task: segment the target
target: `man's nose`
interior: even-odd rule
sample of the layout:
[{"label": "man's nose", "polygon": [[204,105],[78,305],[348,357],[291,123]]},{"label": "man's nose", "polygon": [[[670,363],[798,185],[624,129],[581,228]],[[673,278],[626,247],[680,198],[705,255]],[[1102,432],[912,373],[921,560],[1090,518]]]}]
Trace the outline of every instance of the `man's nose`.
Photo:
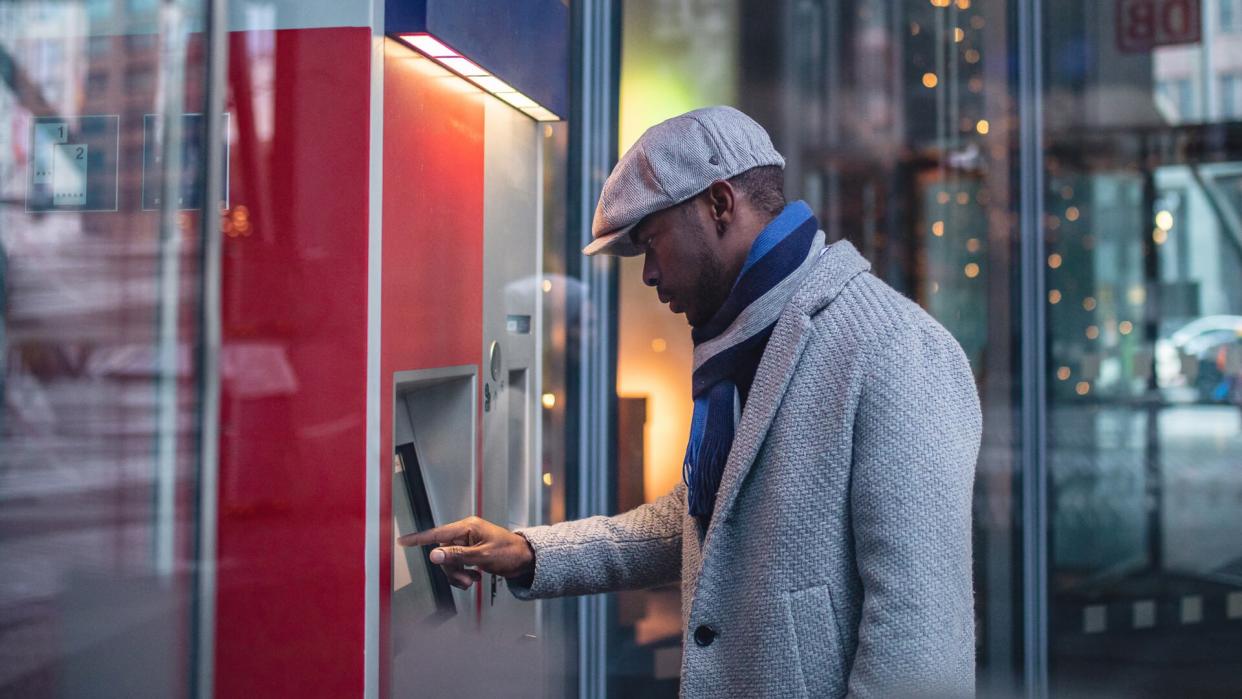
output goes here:
[{"label": "man's nose", "polygon": [[654,287],[658,285],[660,280],[658,269],[655,263],[652,255],[649,253],[644,256],[643,278],[643,282],[648,286]]}]

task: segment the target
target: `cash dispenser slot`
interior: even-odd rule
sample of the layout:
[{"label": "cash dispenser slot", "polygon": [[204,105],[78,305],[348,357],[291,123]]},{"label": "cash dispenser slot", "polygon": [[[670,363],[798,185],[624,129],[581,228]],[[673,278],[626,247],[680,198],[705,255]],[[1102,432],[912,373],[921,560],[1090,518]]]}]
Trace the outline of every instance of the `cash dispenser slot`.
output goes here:
[{"label": "cash dispenser slot", "polygon": [[[400,476],[394,476],[394,515],[412,530],[422,531],[434,528],[437,523],[432,511],[420,460],[414,443],[410,442],[396,446],[394,467]],[[410,585],[402,589],[412,593],[417,589],[427,589],[430,593],[430,602],[433,608],[428,610],[424,618],[430,621],[436,621],[458,613],[449,580],[441,567],[431,564],[428,557],[436,545],[424,545],[422,549],[423,557],[405,556],[412,583],[415,576],[421,574],[426,577],[428,587]],[[417,597],[411,604],[418,604]]]},{"label": "cash dispenser slot", "polygon": [[430,547],[406,549],[396,543],[397,537],[468,517],[475,512],[477,435],[478,431],[478,371],[475,365],[396,372],[393,388],[394,411],[392,471],[393,577],[391,598],[392,640],[395,657],[415,657],[458,646],[473,623],[474,594],[452,587],[441,568],[429,562]]}]

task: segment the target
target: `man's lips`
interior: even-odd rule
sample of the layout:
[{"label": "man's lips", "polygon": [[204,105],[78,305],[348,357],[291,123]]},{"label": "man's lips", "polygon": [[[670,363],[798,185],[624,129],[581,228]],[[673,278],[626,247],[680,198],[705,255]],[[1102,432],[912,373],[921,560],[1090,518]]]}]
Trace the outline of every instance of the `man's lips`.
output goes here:
[{"label": "man's lips", "polygon": [[674,296],[668,295],[665,301],[668,305],[670,310],[674,313],[679,313],[683,312],[684,308]]},{"label": "man's lips", "polygon": [[668,304],[671,311],[675,313],[680,313],[684,311],[683,307],[672,294],[667,293],[657,288],[657,293],[661,303]]}]

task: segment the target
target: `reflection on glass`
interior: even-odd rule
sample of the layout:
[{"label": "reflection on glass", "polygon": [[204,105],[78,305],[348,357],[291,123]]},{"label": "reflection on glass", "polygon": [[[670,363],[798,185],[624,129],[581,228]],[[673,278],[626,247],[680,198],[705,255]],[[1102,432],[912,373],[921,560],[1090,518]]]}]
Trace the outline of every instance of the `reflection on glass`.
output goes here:
[{"label": "reflection on glass", "polygon": [[175,164],[198,133],[156,128],[182,119],[166,109],[202,112],[202,54],[188,48],[205,2],[0,2],[0,238],[0,647],[0,696],[38,697],[96,695],[103,685],[117,695],[177,697],[193,691],[195,501],[198,405],[198,203],[144,205],[144,185],[201,200],[200,163]]},{"label": "reflection on glass", "polygon": [[1235,651],[1242,637],[1242,404],[1242,244],[1237,180],[1242,154],[1238,144],[1231,79],[1242,39],[1231,32],[1234,2],[1203,2],[1203,35],[1148,51],[1123,51],[1113,39],[1114,21],[1084,21],[1091,10],[1077,3],[1049,3],[1047,37],[1045,229],[1048,252],[1064,262],[1045,270],[1047,285],[1063,292],[1062,302],[1048,306],[1048,464],[1050,475],[1050,646],[1052,694],[1078,696],[1235,696],[1242,659]]},{"label": "reflection on glass", "polygon": [[[985,693],[1009,692],[1019,680],[1021,627],[1017,512],[1012,504],[1019,449],[1015,405],[1021,398],[1014,340],[1020,319],[1017,271],[1012,136],[1016,126],[1008,28],[1016,8],[1001,0],[894,3],[805,1],[776,4],[744,1],[687,5],[655,1],[625,3],[621,83],[622,149],[650,125],[686,109],[718,103],[732,104],[760,120],[786,158],[786,195],[810,202],[830,240],[848,239],[863,253],[878,276],[919,302],[960,341],[978,378],[985,419],[985,438],[978,468],[975,538],[980,689]],[[640,280],[641,258],[621,262],[618,361],[619,423],[617,510],[663,495],[678,480],[689,418],[690,341],[684,319],[669,314]],[[680,615],[675,588],[617,595],[610,643],[617,653],[609,669],[611,692],[673,696],[679,669]]]}]

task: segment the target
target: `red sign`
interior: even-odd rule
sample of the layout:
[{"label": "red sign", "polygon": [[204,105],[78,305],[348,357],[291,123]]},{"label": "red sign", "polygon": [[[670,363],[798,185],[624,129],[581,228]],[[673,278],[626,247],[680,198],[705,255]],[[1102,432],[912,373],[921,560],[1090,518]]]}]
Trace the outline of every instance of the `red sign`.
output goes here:
[{"label": "red sign", "polygon": [[1147,52],[1158,46],[1198,43],[1201,39],[1201,0],[1116,0],[1116,37],[1118,49],[1122,52]]}]

